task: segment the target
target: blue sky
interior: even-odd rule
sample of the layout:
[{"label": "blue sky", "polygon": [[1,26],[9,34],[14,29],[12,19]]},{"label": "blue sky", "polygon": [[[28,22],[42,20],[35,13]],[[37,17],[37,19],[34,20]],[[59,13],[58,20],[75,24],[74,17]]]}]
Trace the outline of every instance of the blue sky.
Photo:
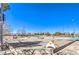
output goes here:
[{"label": "blue sky", "polygon": [[6,22],[10,24],[14,32],[15,32],[19,29],[23,27],[25,27],[27,33],[28,32],[50,32],[52,33],[60,31],[61,32],[73,32],[74,29],[76,31],[74,32],[79,32],[79,22],[78,24],[79,20],[79,4],[70,4],[64,3],[66,4],[62,3],[64,4],[58,3],[60,4],[56,3],[24,3],[26,4],[18,3],[14,3],[12,4],[11,2],[10,7],[10,9],[9,10],[5,12],[6,16]]}]

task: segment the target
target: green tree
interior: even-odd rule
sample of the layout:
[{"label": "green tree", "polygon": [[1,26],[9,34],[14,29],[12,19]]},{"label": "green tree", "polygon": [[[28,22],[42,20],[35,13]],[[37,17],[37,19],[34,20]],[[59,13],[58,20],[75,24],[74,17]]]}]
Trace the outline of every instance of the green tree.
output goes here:
[{"label": "green tree", "polygon": [[63,34],[60,32],[56,32],[54,35],[58,36]]},{"label": "green tree", "polygon": [[52,34],[48,32],[47,31],[46,35],[49,36]]}]

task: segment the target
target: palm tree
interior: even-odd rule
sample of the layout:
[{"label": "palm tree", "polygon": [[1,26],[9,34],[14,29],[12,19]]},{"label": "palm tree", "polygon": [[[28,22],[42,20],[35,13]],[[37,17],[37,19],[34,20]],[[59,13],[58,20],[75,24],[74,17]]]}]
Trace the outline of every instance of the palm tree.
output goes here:
[{"label": "palm tree", "polygon": [[4,17],[4,12],[9,9],[9,4],[7,3],[1,3],[1,10],[0,8],[1,12],[1,16],[0,17],[1,17],[0,22],[0,35],[1,33],[0,38],[1,44],[1,48],[3,51],[3,44],[4,46],[3,39],[3,29]]},{"label": "palm tree", "polygon": [[5,11],[9,9],[9,4],[7,3],[3,3],[2,6],[3,11]]}]

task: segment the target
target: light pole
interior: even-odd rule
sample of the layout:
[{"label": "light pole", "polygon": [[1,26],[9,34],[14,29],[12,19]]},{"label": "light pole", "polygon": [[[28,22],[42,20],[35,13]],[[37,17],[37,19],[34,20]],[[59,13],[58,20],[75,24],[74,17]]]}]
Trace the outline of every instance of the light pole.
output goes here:
[{"label": "light pole", "polygon": [[[64,34],[64,26],[63,26],[63,32],[62,32],[63,34],[62,35],[63,35],[63,40],[64,40],[65,34]],[[64,25],[64,24],[63,24]]]},{"label": "light pole", "polygon": [[74,23],[74,19],[72,19],[72,22],[73,32],[74,38],[75,36],[75,28]]}]

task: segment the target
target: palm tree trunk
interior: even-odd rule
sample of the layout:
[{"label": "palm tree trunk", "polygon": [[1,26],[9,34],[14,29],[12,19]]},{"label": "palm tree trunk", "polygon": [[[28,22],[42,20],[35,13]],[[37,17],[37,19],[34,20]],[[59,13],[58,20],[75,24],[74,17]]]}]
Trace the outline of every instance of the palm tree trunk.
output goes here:
[{"label": "palm tree trunk", "polygon": [[1,13],[0,25],[0,38],[1,46],[1,50],[3,50],[3,8],[2,7],[3,7],[1,3]]}]

